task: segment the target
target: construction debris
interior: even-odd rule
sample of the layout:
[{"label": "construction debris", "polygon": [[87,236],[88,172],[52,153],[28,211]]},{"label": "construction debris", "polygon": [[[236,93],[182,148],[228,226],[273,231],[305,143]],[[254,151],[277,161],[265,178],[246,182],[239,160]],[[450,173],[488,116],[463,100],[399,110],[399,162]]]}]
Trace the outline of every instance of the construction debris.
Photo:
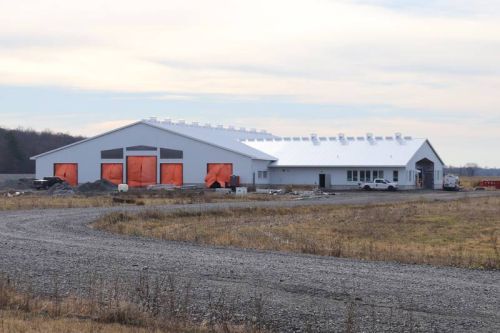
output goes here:
[{"label": "construction debris", "polygon": [[55,184],[51,187],[48,189],[47,193],[54,196],[70,196],[75,194],[74,190],[68,183],[64,182],[63,183],[59,183]]},{"label": "construction debris", "polygon": [[114,184],[106,180],[98,180],[94,182],[89,182],[79,185],[76,189],[77,192],[82,193],[93,193],[112,192],[117,190],[117,185]]}]

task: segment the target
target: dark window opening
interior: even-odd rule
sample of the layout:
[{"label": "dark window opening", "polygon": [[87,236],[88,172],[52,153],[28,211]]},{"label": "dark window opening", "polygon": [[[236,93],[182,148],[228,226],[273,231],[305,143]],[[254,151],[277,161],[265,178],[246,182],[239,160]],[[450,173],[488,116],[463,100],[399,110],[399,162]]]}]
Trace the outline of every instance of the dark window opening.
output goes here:
[{"label": "dark window opening", "polygon": [[156,151],[157,149],[156,147],[141,145],[136,146],[126,147],[126,150],[129,151]]},{"label": "dark window opening", "polygon": [[101,159],[122,159],[123,157],[123,148],[117,148],[119,149],[102,150],[101,153]]},{"label": "dark window opening", "polygon": [[182,159],[183,157],[183,151],[164,148],[160,148],[160,158],[163,159]]}]

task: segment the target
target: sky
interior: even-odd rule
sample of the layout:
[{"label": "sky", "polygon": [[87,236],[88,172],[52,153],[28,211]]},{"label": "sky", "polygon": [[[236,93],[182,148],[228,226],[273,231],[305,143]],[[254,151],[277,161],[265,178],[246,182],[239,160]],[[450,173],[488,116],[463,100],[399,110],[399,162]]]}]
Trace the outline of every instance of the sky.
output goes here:
[{"label": "sky", "polygon": [[11,128],[21,127],[91,136],[143,118],[158,117],[265,129],[277,135],[335,135],[392,134],[399,132],[410,136],[428,138],[447,165],[461,165],[472,162],[489,167],[500,167],[500,9],[500,0],[264,0],[141,0],[90,0],[82,1],[38,0],[8,1],[0,1],[0,126]]}]

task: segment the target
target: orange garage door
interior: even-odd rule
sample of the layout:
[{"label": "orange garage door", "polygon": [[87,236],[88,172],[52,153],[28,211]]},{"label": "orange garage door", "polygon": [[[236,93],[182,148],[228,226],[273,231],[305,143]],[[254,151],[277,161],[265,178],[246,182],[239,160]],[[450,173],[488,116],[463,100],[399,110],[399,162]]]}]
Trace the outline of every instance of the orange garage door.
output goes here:
[{"label": "orange garage door", "polygon": [[123,164],[121,163],[104,163],[102,164],[101,165],[101,179],[104,179],[116,185],[117,185],[123,182]]},{"label": "orange garage door", "polygon": [[157,174],[157,166],[156,157],[152,156],[128,156],[127,159],[127,182],[129,186],[134,187],[143,187],[148,185],[152,185],[156,184]]},{"label": "orange garage door", "polygon": [[161,163],[161,174],[160,178],[161,180],[161,184],[172,184],[180,187],[183,183],[183,163]]},{"label": "orange garage door", "polygon": [[217,182],[221,187],[225,187],[229,186],[230,178],[233,173],[233,167],[231,163],[208,163],[207,166],[207,175],[205,178],[205,183],[206,187],[210,188],[216,186]]},{"label": "orange garage door", "polygon": [[78,183],[78,167],[76,163],[58,163],[54,164],[54,176],[58,177],[62,179],[72,186],[76,186]]}]

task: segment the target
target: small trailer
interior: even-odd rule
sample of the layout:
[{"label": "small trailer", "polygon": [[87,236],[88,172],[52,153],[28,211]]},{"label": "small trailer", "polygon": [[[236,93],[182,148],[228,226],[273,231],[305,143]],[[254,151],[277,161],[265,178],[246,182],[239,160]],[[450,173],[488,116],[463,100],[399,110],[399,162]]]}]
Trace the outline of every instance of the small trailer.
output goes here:
[{"label": "small trailer", "polygon": [[450,191],[459,191],[460,189],[460,178],[457,176],[452,174],[448,174],[444,176],[443,185],[443,190]]}]

